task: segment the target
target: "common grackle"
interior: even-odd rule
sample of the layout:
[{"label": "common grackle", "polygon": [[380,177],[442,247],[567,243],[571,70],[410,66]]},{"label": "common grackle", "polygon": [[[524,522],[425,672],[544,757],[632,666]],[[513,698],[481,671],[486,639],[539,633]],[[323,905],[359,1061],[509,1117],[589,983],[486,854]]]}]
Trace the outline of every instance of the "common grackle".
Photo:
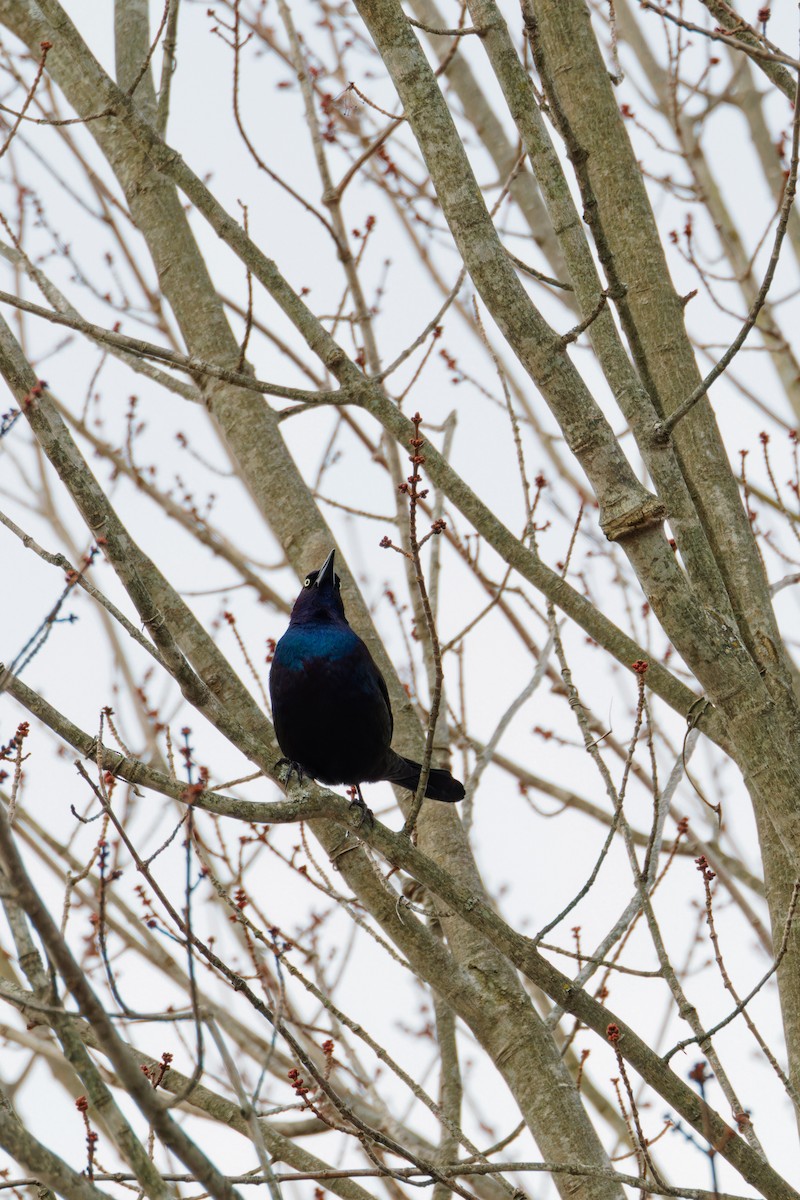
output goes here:
[{"label": "common grackle", "polygon": [[[414,792],[419,782],[421,765],[391,750],[393,719],[385,680],[361,638],[350,627],[346,619],[332,549],[320,571],[310,572],[294,605],[288,629],[277,644],[270,673],[270,689],[276,738],[290,768],[324,783],[356,785],[358,799],[353,803],[367,813],[360,789],[360,783],[387,780]],[[464,786],[445,769],[431,768],[424,795],[440,801],[455,802],[464,798]]]}]

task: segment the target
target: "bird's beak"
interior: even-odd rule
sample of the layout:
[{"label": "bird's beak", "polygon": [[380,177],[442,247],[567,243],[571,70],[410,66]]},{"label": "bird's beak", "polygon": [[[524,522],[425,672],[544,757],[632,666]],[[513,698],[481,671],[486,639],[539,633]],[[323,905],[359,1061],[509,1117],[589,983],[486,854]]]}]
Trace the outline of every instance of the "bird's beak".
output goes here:
[{"label": "bird's beak", "polygon": [[316,585],[318,588],[324,585],[333,585],[335,577],[334,568],[334,563],[335,549],[332,549],[319,572],[316,581]]}]

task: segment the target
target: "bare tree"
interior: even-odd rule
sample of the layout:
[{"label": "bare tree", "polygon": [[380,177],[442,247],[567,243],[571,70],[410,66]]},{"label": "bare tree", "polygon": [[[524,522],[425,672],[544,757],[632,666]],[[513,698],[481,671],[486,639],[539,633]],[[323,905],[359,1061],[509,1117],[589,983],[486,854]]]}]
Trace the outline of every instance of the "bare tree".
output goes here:
[{"label": "bare tree", "polygon": [[[774,1200],[791,1196],[784,1112],[797,1108],[800,719],[792,636],[798,557],[800,371],[793,342],[800,225],[796,212],[800,68],[788,17],[715,0],[522,0],[522,7],[470,0],[440,10],[434,0],[204,5],[116,0],[111,73],[98,17],[49,0],[1,0],[3,99],[0,369],[15,401],[0,423],[3,625],[0,895],[10,930],[0,969],[8,1067],[1,1067],[0,1144],[12,1162],[1,1185],[66,1196],[240,1194],[245,1185],[400,1198],[418,1187],[488,1200],[554,1188],[563,1196],[619,1197],[624,1191],[703,1198],[745,1188]],[[468,794],[460,810],[400,793],[368,823],[338,793],[282,772],[263,677],[298,583],[336,544],[348,616],[380,664],[394,705],[396,748],[464,775]]]}]

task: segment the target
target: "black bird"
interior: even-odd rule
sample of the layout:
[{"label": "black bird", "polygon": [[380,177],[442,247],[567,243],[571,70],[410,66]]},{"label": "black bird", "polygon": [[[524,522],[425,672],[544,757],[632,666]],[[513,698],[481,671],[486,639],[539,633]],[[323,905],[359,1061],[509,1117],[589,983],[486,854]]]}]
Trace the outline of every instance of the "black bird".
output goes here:
[{"label": "black bird", "polygon": [[[290,768],[326,784],[355,785],[358,799],[352,803],[368,813],[360,789],[360,783],[387,780],[414,792],[419,782],[421,765],[391,750],[393,720],[386,682],[363,641],[350,627],[346,619],[332,550],[320,570],[309,573],[293,608],[288,629],[277,644],[270,673],[270,690],[276,738]],[[455,802],[465,797],[464,786],[445,769],[431,768],[424,795],[440,801]]]}]

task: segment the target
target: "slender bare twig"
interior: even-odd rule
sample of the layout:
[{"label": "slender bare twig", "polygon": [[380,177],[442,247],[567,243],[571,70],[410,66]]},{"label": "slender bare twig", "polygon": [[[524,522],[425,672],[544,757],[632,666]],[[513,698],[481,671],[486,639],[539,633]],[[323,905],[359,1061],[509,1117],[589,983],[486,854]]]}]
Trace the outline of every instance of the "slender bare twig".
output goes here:
[{"label": "slender bare twig", "polygon": [[798,75],[795,95],[791,158],[770,259],[761,285],[746,320],[729,348],[691,394],[658,424],[656,432],[658,437],[667,437],[679,422],[707,392],[716,379],[721,376],[740,349],[755,325],[766,300],[775,275],[796,192],[798,165],[800,153],[800,64],[797,64]]}]

